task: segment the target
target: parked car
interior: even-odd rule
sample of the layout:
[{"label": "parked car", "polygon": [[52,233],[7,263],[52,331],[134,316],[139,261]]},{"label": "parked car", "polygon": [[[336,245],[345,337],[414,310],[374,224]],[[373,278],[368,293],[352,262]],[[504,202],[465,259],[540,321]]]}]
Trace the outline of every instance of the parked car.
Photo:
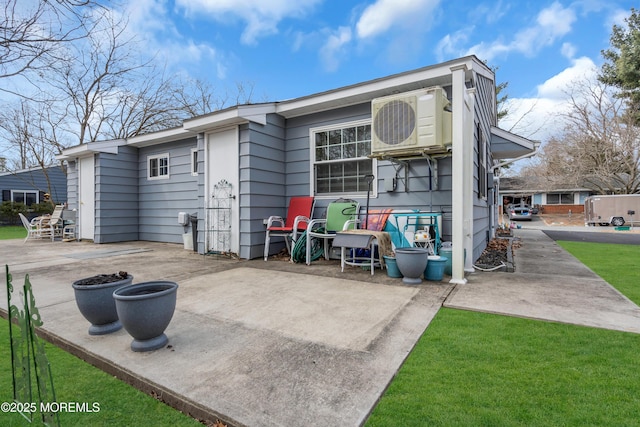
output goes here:
[{"label": "parked car", "polygon": [[527,220],[531,221],[532,217],[532,213],[530,207],[527,205],[509,205],[507,208],[507,212],[510,220]]}]

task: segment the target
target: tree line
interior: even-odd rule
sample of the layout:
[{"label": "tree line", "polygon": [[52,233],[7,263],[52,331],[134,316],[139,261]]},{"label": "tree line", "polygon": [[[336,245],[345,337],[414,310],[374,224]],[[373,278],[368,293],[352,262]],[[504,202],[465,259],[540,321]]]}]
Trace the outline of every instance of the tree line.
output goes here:
[{"label": "tree line", "polygon": [[65,148],[94,141],[125,138],[181,125],[183,119],[206,113],[235,104],[251,102],[253,85],[238,83],[234,89],[219,91],[208,82],[169,73],[153,59],[143,60],[145,47],[129,30],[126,16],[113,12],[109,1],[87,0],[38,0],[25,2],[21,0],[4,0],[4,14],[0,19],[0,92],[5,100],[0,111],[0,141],[4,141],[4,151],[10,155],[6,162],[6,169],[15,170],[38,166],[44,167],[55,163],[55,156]]}]

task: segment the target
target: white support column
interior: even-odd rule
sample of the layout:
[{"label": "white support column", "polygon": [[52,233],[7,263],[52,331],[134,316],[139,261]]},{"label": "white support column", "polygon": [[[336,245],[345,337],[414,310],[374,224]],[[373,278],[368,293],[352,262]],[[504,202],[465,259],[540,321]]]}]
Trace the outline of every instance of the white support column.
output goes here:
[{"label": "white support column", "polygon": [[464,149],[464,184],[465,222],[464,245],[466,252],[464,267],[465,272],[470,273],[474,272],[473,263],[474,212],[474,163],[474,130],[475,125],[474,120],[475,98],[476,88],[471,88],[466,90],[467,96],[465,100],[465,126]]},{"label": "white support column", "polygon": [[452,77],[452,232],[452,275],[450,283],[459,284],[466,284],[467,280],[464,276],[464,255],[465,205],[465,196],[464,192],[465,181],[464,176],[469,172],[464,169],[465,135],[464,117],[465,113],[465,73],[468,68],[464,65],[451,67]]}]

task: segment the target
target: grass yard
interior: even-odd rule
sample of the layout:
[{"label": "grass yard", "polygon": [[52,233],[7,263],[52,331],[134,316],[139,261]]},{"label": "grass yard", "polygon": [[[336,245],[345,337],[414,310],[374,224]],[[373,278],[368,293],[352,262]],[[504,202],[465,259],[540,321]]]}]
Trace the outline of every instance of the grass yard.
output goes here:
[{"label": "grass yard", "polygon": [[[149,396],[58,348],[46,343],[46,353],[52,369],[57,402],[88,402],[90,407],[95,402],[99,404],[100,412],[60,412],[60,422],[62,426],[124,426],[142,425],[165,426],[203,426],[199,422]],[[0,402],[11,402],[13,398],[12,393],[11,359],[9,345],[9,333],[8,322],[0,317]],[[0,426],[24,426],[29,424],[18,414],[0,412]]]},{"label": "grass yard", "polygon": [[26,229],[22,226],[0,226],[0,240],[18,239],[22,239],[26,238],[27,234]]},{"label": "grass yard", "polygon": [[637,368],[637,350],[640,346],[640,335],[450,309],[441,309],[391,384],[366,424],[368,427],[396,425],[409,426],[631,426],[640,424],[640,373]]},{"label": "grass yard", "polygon": [[599,244],[580,242],[559,241],[557,243],[622,293],[636,304],[640,306],[640,246],[636,245],[608,244]]},{"label": "grass yard", "polygon": [[[404,364],[366,423],[367,427],[396,425],[409,426],[609,426],[640,426],[640,372],[637,367],[640,335],[636,334],[448,309],[441,309]],[[640,248],[627,245],[610,245],[587,243],[561,242],[564,247],[632,300],[638,303],[638,263]]]}]

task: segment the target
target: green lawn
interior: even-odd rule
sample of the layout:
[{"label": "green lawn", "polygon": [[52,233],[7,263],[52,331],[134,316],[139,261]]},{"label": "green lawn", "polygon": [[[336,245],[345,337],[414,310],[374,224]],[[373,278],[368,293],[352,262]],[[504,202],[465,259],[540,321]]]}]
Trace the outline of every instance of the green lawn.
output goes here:
[{"label": "green lawn", "polygon": [[[640,426],[640,371],[638,367],[638,350],[640,346],[640,335],[606,330],[447,309],[441,309],[413,350],[368,420],[367,427],[393,425],[414,426]],[[627,245],[577,244],[565,242],[561,244],[624,293],[637,293],[639,248]]]},{"label": "green lawn", "polygon": [[[168,406],[56,347],[46,343],[46,353],[52,369],[57,402],[88,402],[91,406],[94,402],[99,404],[99,412],[60,412],[60,421],[62,426],[131,426],[137,425],[162,426],[202,426],[197,421]],[[11,360],[9,346],[9,330],[7,321],[0,318],[0,402],[12,402]],[[23,426],[28,425],[19,414],[0,413],[0,426]]]},{"label": "green lawn", "polygon": [[19,239],[24,239],[27,235],[26,229],[22,226],[0,226],[0,240]]}]

